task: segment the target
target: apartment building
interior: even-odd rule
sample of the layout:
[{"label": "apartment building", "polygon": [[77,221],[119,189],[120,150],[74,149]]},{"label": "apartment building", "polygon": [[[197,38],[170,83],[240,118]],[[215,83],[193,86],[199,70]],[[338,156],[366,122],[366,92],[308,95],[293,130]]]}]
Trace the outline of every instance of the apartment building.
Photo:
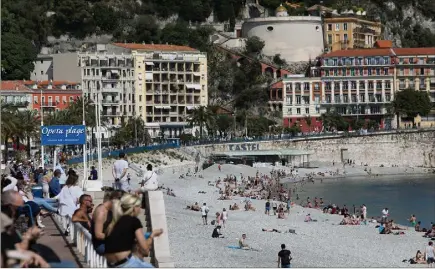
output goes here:
[{"label": "apartment building", "polygon": [[435,48],[394,48],[395,59],[396,77],[395,85],[398,90],[409,88],[422,91],[427,91],[429,94],[432,102],[435,103]]},{"label": "apartment building", "polygon": [[283,79],[285,105],[283,111],[284,125],[288,126],[296,122],[302,125],[304,131],[307,131],[305,120],[306,116],[312,118],[312,127],[319,123],[319,116],[324,113],[335,111],[349,119],[376,120],[382,128],[396,127],[396,122],[386,117],[388,104],[393,100],[396,92],[406,88],[412,88],[427,91],[430,95],[432,102],[435,102],[435,48],[377,48],[375,49],[342,50],[323,55],[318,66],[311,69],[312,77],[296,76],[288,76]]},{"label": "apartment building", "polygon": [[347,14],[343,15],[332,16],[324,18],[324,31],[326,46],[330,53],[339,50],[366,48],[373,48],[376,41],[381,38],[382,24],[378,21],[371,21],[360,16],[354,15],[351,16]]},{"label": "apartment building", "polygon": [[[320,108],[322,92],[321,81],[320,77],[307,77],[304,75],[287,75],[283,80],[284,96],[283,111],[283,126],[290,127],[296,124],[305,132],[312,131],[321,131],[322,125],[320,118],[321,115]],[[309,127],[306,120],[307,117],[311,118],[311,124]]]},{"label": "apartment building", "polygon": [[176,137],[188,126],[187,119],[195,107],[208,105],[207,86],[207,61],[206,54],[186,46],[142,44],[115,43],[97,47],[97,51],[79,54],[82,71],[84,92],[93,100],[101,100],[103,107],[102,114],[109,117],[109,126],[117,127],[130,117],[140,117],[145,121],[145,125],[152,137],[156,137],[162,134],[166,137]]},{"label": "apartment building", "polygon": [[31,105],[31,109],[32,109],[38,112],[42,110],[44,114],[62,110],[67,108],[69,104],[76,101],[77,99],[82,97],[82,91],[79,84],[74,82],[64,81],[23,81],[24,85],[32,92]]},{"label": "apartment building", "polygon": [[19,110],[31,109],[32,101],[32,91],[25,86],[22,81],[1,81],[0,98],[2,107],[4,105],[6,105],[15,107]]},{"label": "apartment building", "polygon": [[81,83],[80,69],[77,64],[77,53],[75,52],[48,54],[48,47],[43,49],[44,54],[39,54],[34,62],[34,69],[29,76],[32,81],[47,81],[51,80],[56,81],[68,81],[76,83]]}]

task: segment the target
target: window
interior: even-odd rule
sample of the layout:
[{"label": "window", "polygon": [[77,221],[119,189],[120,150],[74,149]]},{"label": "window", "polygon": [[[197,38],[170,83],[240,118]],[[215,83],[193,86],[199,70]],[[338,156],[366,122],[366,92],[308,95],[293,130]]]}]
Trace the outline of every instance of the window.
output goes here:
[{"label": "window", "polygon": [[335,30],[338,31],[340,30],[340,24],[336,23],[338,24],[335,24]]},{"label": "window", "polygon": [[301,96],[300,95],[296,95],[296,104],[301,104]]},{"label": "window", "polygon": [[38,96],[34,96],[34,103],[37,104],[38,102]]},{"label": "window", "polygon": [[381,75],[381,71],[380,68],[377,68],[376,71],[376,75],[379,76]]},{"label": "window", "polygon": [[344,34],[344,41],[347,41],[348,39],[348,34]]},{"label": "window", "polygon": [[414,75],[414,69],[412,68],[409,69],[409,74],[412,75]]},{"label": "window", "polygon": [[372,74],[372,69],[370,67],[368,70],[368,75],[371,76]]},{"label": "window", "polygon": [[391,87],[390,81],[386,81],[385,83],[385,87],[386,89],[390,89]]},{"label": "window", "polygon": [[334,69],[334,76],[338,76],[338,69]]},{"label": "window", "polygon": [[388,75],[389,71],[388,68],[384,68],[384,75]]},{"label": "window", "polygon": [[340,89],[340,83],[339,82],[335,82],[334,85],[334,89]]},{"label": "window", "polygon": [[288,114],[292,114],[292,108],[288,108],[287,111]]},{"label": "window", "polygon": [[73,97],[71,96],[70,95],[69,100],[70,103],[73,102]]},{"label": "window", "polygon": [[328,24],[327,27],[327,31],[332,31],[332,24]]},{"label": "window", "polygon": [[55,96],[55,100],[57,104],[58,103],[60,102],[60,97],[59,96]]},{"label": "window", "polygon": [[349,90],[349,82],[348,81],[344,81],[343,84],[343,89],[347,90],[348,88]]},{"label": "window", "polygon": [[357,82],[355,81],[351,81],[351,89],[356,89],[357,87]]},{"label": "window", "polygon": [[351,76],[355,76],[355,69],[353,68],[350,69],[351,73]]},{"label": "window", "polygon": [[139,95],[139,102],[142,102],[142,95]]},{"label": "window", "polygon": [[343,24],[343,29],[347,31],[348,29],[348,24],[346,23]]},{"label": "window", "polygon": [[333,42],[332,38],[332,34],[328,34],[328,44],[330,44],[330,46]]},{"label": "window", "polygon": [[325,89],[327,90],[331,90],[331,82],[326,82],[325,85]]},{"label": "window", "polygon": [[287,104],[290,104],[288,105],[292,104],[292,96],[287,96],[286,98]]},{"label": "window", "polygon": [[364,81],[360,81],[359,83],[359,87],[360,91],[361,89],[365,89],[365,82]]},{"label": "window", "polygon": [[316,104],[319,103],[320,99],[320,96],[319,95],[315,95],[314,98],[314,100]]},{"label": "window", "polygon": [[299,114],[297,115],[301,114],[301,109],[299,108],[296,109],[296,114]]},{"label": "window", "polygon": [[424,68],[420,68],[420,75],[424,75],[425,73],[425,69]]},{"label": "window", "polygon": [[309,114],[309,108],[305,108],[305,114]]}]

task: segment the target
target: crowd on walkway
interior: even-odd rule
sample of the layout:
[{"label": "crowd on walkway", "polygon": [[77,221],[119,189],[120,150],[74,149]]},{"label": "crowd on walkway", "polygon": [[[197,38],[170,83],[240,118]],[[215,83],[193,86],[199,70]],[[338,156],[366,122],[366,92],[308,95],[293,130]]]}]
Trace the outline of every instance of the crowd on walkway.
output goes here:
[{"label": "crowd on walkway", "polygon": [[[150,268],[154,267],[143,258],[149,255],[154,238],[162,234],[163,230],[146,231],[138,217],[144,204],[142,198],[144,191],[152,190],[157,183],[157,175],[152,170],[152,166],[148,166],[141,189],[134,193],[129,189],[130,193],[123,190],[128,184],[128,165],[125,154],[121,153],[113,168],[114,184],[118,189],[105,193],[103,203],[94,207],[92,196],[85,194],[79,184],[79,177],[73,169],[66,170],[62,163],[50,170],[40,167],[35,169],[32,162],[20,163],[11,162],[2,176],[1,181],[1,205],[2,267],[43,267],[74,268],[78,265],[73,261],[67,261],[61,260],[54,250],[49,246],[37,243],[38,239],[44,236],[44,218],[50,217],[56,214],[64,218],[70,218],[74,225],[79,224],[91,233],[93,246],[96,252],[106,258],[109,267],[137,268]],[[71,227],[65,227],[64,235],[69,235]]]}]

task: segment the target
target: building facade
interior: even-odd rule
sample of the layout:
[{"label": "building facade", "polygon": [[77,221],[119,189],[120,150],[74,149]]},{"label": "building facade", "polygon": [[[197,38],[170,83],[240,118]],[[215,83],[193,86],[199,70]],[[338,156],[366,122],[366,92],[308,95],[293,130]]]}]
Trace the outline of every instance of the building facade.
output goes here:
[{"label": "building facade", "polygon": [[77,64],[77,52],[70,52],[68,53],[46,54],[39,54],[34,64],[34,69],[31,73],[30,78],[33,81],[47,81],[51,80],[56,81],[68,81],[76,83],[80,83],[81,81],[80,69]]},{"label": "building facade", "polygon": [[31,109],[32,103],[32,91],[26,87],[22,81],[1,81],[1,92],[0,90],[1,97],[1,106],[6,105],[15,107],[20,110]]},{"label": "building facade", "polygon": [[63,81],[43,81],[39,82],[33,81],[27,81],[23,83],[32,91],[31,108],[32,109],[40,114],[41,108],[44,114],[62,110],[67,108],[71,102],[75,102],[78,98],[82,97],[82,91],[80,87],[80,84],[71,82]]},{"label": "building facade", "polygon": [[101,113],[109,118],[108,126],[117,127],[131,117],[141,117],[144,121],[146,127],[153,138],[162,135],[166,137],[175,137],[182,133],[187,126],[187,120],[193,109],[200,106],[208,105],[207,84],[207,59],[206,54],[185,46],[143,44],[132,44],[117,43],[109,45],[97,47],[97,51],[78,55],[82,70],[83,88],[85,92],[92,100],[97,101],[101,100],[103,108]]},{"label": "building facade", "polygon": [[[282,80],[285,88],[285,105],[283,111],[284,125],[288,126],[296,122],[305,122],[300,125],[306,124],[306,117],[311,117],[314,127],[318,122],[321,114],[334,111],[351,120],[374,120],[383,128],[395,127],[396,122],[386,117],[388,104],[393,101],[396,93],[401,90],[408,88],[428,92],[431,99],[435,104],[435,48],[384,48],[382,49],[346,50],[336,51],[325,55],[321,58],[319,67],[312,68],[313,77],[295,76],[288,76]],[[306,127],[302,131],[308,131]]]},{"label": "building facade", "polygon": [[345,15],[336,16],[332,15],[329,17],[324,18],[324,25],[325,33],[324,31],[326,46],[329,52],[340,50],[363,48],[373,48],[376,41],[381,39],[382,24],[377,21],[370,21],[356,15],[351,17],[349,15],[343,16]]}]

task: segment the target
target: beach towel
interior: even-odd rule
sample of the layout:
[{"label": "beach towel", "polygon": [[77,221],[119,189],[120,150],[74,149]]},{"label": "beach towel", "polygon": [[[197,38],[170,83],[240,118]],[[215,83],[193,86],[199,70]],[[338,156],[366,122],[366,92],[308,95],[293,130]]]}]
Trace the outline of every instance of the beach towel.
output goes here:
[{"label": "beach towel", "polygon": [[242,249],[238,246],[227,246],[227,248],[234,249]]}]

